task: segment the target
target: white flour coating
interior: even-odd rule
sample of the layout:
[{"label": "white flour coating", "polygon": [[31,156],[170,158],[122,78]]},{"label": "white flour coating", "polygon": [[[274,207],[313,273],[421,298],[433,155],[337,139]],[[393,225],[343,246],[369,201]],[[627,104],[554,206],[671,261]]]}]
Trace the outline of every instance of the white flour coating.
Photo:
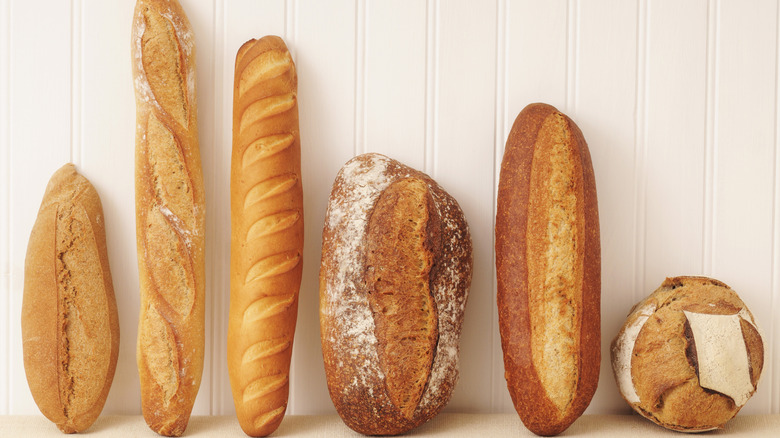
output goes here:
[{"label": "white flour coating", "polygon": [[639,333],[649,317],[656,311],[656,303],[648,303],[643,306],[635,310],[632,315],[638,315],[635,321],[621,332],[615,344],[616,351],[613,365],[619,389],[622,394],[627,401],[635,404],[641,402],[634,386],[631,371],[631,361],[635,344]]},{"label": "white flour coating", "polygon": [[331,260],[335,261],[334,272],[327,280],[326,290],[328,306],[323,310],[334,323],[335,332],[344,335],[330,339],[334,352],[353,362],[363,358],[364,362],[363,367],[355,370],[357,374],[352,380],[352,384],[344,390],[348,391],[367,385],[369,374],[381,379],[385,377],[380,369],[376,346],[377,340],[374,334],[375,327],[367,297],[358,293],[355,281],[361,270],[361,266],[358,256],[360,252],[359,244],[365,235],[371,207],[390,182],[385,174],[387,162],[383,160],[373,160],[367,163],[353,159],[344,166],[336,178],[342,184],[340,193],[329,203],[325,222],[333,237]]},{"label": "white flour coating", "polygon": [[703,388],[715,391],[731,398],[737,407],[742,407],[752,395],[755,390],[750,378],[750,368],[749,357],[741,326],[741,319],[739,314],[724,315],[693,312],[683,310],[691,331],[692,336],[696,346],[696,355],[698,366],[698,375],[699,385]]},{"label": "white flour coating", "polygon": [[[189,59],[194,53],[194,36],[190,26],[183,23],[181,19],[174,17],[170,10],[166,10],[160,14],[171,23],[178,41],[179,47],[183,50],[184,58]],[[194,102],[195,96],[195,80],[194,61],[188,64],[187,76],[188,102]]]},{"label": "white flour coating", "polygon": [[158,110],[162,110],[154,98],[153,94],[145,74],[142,55],[143,51],[142,41],[146,26],[142,11],[137,9],[132,32],[132,51],[135,70],[134,79],[134,86],[137,98],[146,103],[152,102],[156,106]]},{"label": "white flour coating", "polygon": [[441,260],[441,265],[447,269],[439,273],[437,282],[433,286],[434,299],[439,310],[439,338],[430,376],[417,410],[426,409],[441,396],[440,388],[446,381],[452,389],[458,378],[458,343],[460,335],[460,328],[458,324],[458,315],[462,314],[468,294],[467,289],[462,296],[456,293],[461,280],[456,269],[461,266],[458,260],[463,254],[464,249],[458,245],[462,238],[461,231],[456,224],[455,214],[461,212],[453,212],[453,207],[440,197],[436,190],[431,190],[433,199],[442,221],[442,239],[449,237],[449,241],[443,241],[442,245],[446,247],[443,253],[450,256],[449,260]]},{"label": "white flour coating", "polygon": [[[323,309],[324,317],[333,322],[335,332],[343,335],[328,338],[340,368],[347,362],[357,363],[356,374],[344,390],[344,395],[365,390],[373,395],[372,382],[382,381],[384,376],[379,365],[374,320],[367,297],[358,291],[356,283],[364,268],[359,245],[364,239],[371,209],[380,195],[392,182],[410,176],[409,172],[397,172],[399,168],[389,169],[392,160],[381,155],[369,154],[346,163],[335,180],[340,187],[329,204],[325,219],[326,229],[332,236],[330,260],[334,261],[333,271],[326,284],[327,306]],[[432,291],[439,315],[439,336],[430,376],[415,415],[426,409],[432,404],[440,404],[442,386],[454,387],[458,372],[458,343],[460,331],[458,316],[463,312],[467,296],[467,288],[457,270],[464,268],[459,261],[468,249],[459,245],[463,237],[456,220],[462,213],[439,194],[441,187],[431,187],[434,204],[442,220],[443,253],[450,258],[439,262],[446,269],[437,275]],[[458,293],[459,288],[464,290],[463,294]]]},{"label": "white flour coating", "polygon": [[173,227],[177,234],[183,238],[187,248],[191,250],[192,243],[191,238],[192,232],[188,229],[184,225],[180,218],[171,211],[168,207],[164,205],[160,205],[159,208],[160,212],[167,218],[169,222]]},{"label": "white flour coating", "polygon": [[[151,103],[159,111],[164,111],[154,95],[148,81],[143,64],[143,37],[146,27],[142,9],[137,8],[132,33],[132,46],[133,60],[135,64],[134,85],[137,98],[145,103]],[[158,11],[162,17],[169,21],[174,31],[179,47],[183,52],[183,59],[189,59],[194,53],[194,36],[189,25],[179,19],[169,10]],[[195,69],[194,62],[187,62],[187,102],[195,102]]]}]

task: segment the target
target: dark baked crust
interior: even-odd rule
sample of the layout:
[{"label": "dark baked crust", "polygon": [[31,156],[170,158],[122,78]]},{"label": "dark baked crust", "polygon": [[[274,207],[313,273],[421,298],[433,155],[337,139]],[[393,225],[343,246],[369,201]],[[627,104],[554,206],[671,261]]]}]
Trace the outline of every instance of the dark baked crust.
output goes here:
[{"label": "dark baked crust", "polygon": [[[458,342],[472,269],[471,242],[467,224],[456,201],[428,176],[380,154],[366,154],[354,158],[344,165],[334,182],[323,231],[322,263],[320,273],[320,317],[322,346],[329,391],[335,407],[343,420],[350,428],[367,435],[392,435],[406,432],[435,416],[448,402],[457,379]],[[435,302],[438,319],[438,340],[430,374],[419,403],[410,418],[405,416],[388,395],[384,374],[381,370],[377,347],[381,341],[376,338],[375,325],[368,298],[365,255],[361,249],[364,245],[370,216],[377,201],[384,190],[394,182],[410,176],[426,183],[440,222],[441,244],[430,273],[430,289]]]},{"label": "dark baked crust", "polygon": [[[566,429],[587,407],[597,387],[600,361],[600,246],[596,189],[591,160],[585,139],[576,124],[553,107],[545,104],[530,104],[518,115],[508,137],[501,167],[497,204],[495,248],[498,290],[498,313],[507,383],[516,409],[526,427],[538,435],[554,435]],[[532,358],[533,334],[531,324],[531,313],[540,311],[532,307],[529,297],[529,261],[534,259],[529,243],[535,236],[529,234],[529,217],[534,213],[528,199],[544,197],[532,191],[532,171],[537,141],[547,133],[540,132],[548,117],[558,117],[563,119],[571,152],[574,158],[574,179],[580,188],[578,196],[575,222],[580,232],[574,256],[582,265],[575,268],[578,298],[572,305],[576,321],[572,322],[574,327],[579,327],[579,340],[575,344],[574,352],[578,375],[571,400],[562,413],[549,397]],[[543,272],[545,268],[534,267],[536,271]],[[537,175],[539,179],[550,175]]]}]

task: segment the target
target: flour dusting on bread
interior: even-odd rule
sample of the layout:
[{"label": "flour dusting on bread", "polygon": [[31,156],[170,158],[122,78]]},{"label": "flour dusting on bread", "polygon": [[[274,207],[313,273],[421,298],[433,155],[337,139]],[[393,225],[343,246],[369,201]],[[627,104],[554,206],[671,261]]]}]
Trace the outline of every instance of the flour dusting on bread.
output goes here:
[{"label": "flour dusting on bread", "polygon": [[[397,411],[387,393],[385,377],[380,365],[375,321],[366,291],[365,277],[366,265],[362,247],[367,235],[369,220],[380,195],[394,182],[407,177],[419,178],[426,183],[441,222],[441,245],[436,274],[431,276],[430,288],[438,313],[438,340],[428,381],[412,417],[398,422],[394,431],[407,430],[434,416],[448,401],[457,380],[458,366],[458,343],[463,312],[471,277],[471,244],[467,224],[456,201],[428,176],[379,154],[366,154],[354,158],[344,165],[336,178],[325,219],[321,281],[321,308],[323,347],[331,394],[340,412],[338,399],[356,401],[370,395],[365,407],[350,407],[352,415],[359,416],[369,412],[373,415]],[[359,424],[357,430],[362,433],[390,433],[379,429],[360,429]],[[351,428],[357,426],[344,419]]]}]

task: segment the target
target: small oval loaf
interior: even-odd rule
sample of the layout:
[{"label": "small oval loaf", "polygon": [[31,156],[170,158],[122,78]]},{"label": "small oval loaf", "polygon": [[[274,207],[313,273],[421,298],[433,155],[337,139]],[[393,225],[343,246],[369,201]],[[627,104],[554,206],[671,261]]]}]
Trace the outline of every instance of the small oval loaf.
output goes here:
[{"label": "small oval loaf", "polygon": [[102,207],[97,192],[87,179],[77,173],[72,164],[66,164],[55,173],[49,182],[29,241],[25,263],[24,293],[21,316],[24,365],[28,383],[34,399],[42,413],[65,433],[81,432],[90,427],[100,414],[106,400],[115,372],[120,338],[117,309],[108,261]]},{"label": "small oval loaf", "polygon": [[144,418],[151,429],[161,435],[178,436],[185,431],[200,384],[203,366],[205,335],[205,263],[204,246],[205,214],[204,191],[198,142],[194,39],[187,17],[177,0],[137,0],[132,29],[132,62],[137,114],[135,179],[137,251],[140,283],[140,311],[137,356]]},{"label": "small oval loaf", "polygon": [[344,165],[334,183],[325,219],[320,276],[320,316],[322,348],[330,396],[340,416],[350,428],[367,435],[393,435],[406,432],[432,418],[447,404],[458,377],[458,342],[472,272],[471,241],[467,224],[458,203],[427,175],[379,154],[365,154],[354,158]]},{"label": "small oval loaf", "polygon": [[717,280],[704,277],[677,277],[666,279],[660,287],[633,308],[621,330],[612,343],[612,365],[621,395],[635,411],[657,424],[670,429],[685,432],[700,432],[720,428],[738,412],[755,392],[762,372],[767,347],[752,314],[738,295],[725,284]]},{"label": "small oval loaf", "polygon": [[518,115],[508,137],[501,167],[497,204],[495,248],[498,292],[497,303],[507,385],[518,414],[527,428],[538,435],[554,435],[560,433],[579,417],[588,405],[597,387],[600,362],[600,255],[599,226],[595,183],[590,156],[584,137],[574,122],[551,106],[544,104],[530,104]]},{"label": "small oval loaf", "polygon": [[294,63],[282,38],[267,36],[259,40],[248,41],[238,51],[235,66],[231,179],[231,291],[227,346],[229,374],[237,416],[244,432],[251,436],[265,436],[277,429],[284,416],[288,400],[289,376],[292,348],[297,316],[298,294],[301,281],[304,227],[297,98],[297,77]]}]

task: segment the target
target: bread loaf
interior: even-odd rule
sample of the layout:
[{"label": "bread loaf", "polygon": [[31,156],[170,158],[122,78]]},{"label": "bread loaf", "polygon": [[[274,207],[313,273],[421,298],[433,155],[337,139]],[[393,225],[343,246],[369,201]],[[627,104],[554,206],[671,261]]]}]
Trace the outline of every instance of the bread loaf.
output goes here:
[{"label": "bread loaf", "polygon": [[204,257],[204,192],[198,143],[194,40],[187,18],[177,0],[139,0],[136,5],[132,31],[132,54],[137,116],[136,143],[136,229],[141,298],[137,356],[144,418],[151,429],[162,435],[179,436],[185,430],[199,388],[203,366],[205,286]]},{"label": "bread loaf", "polygon": [[334,183],[325,219],[320,276],[320,316],[322,348],[330,396],[340,416],[350,428],[367,435],[390,435],[404,433],[432,418],[447,404],[458,377],[458,345],[462,320],[472,273],[471,242],[468,226],[458,203],[428,176],[380,154],[365,154],[352,159],[341,169]]},{"label": "bread loaf", "polygon": [[736,415],[755,391],[763,368],[766,346],[752,314],[734,291],[720,281],[703,277],[678,277],[666,279],[658,289],[634,307],[612,345],[612,365],[621,394],[635,411],[654,422],[669,429],[687,432],[699,432],[719,428]]},{"label": "bread loaf", "polygon": [[29,386],[35,401],[42,413],[65,433],[82,432],[92,425],[102,410],[114,376],[119,348],[119,328],[117,310],[107,253],[102,207],[97,192],[87,179],[77,173],[72,163],[58,169],[49,182],[29,241],[25,263],[24,292],[21,317],[24,366]]},{"label": "bread loaf", "polygon": [[587,407],[597,387],[600,361],[600,253],[599,226],[595,182],[588,148],[581,132],[574,122],[551,106],[544,104],[531,104],[519,114],[508,137],[501,167],[497,204],[495,239],[499,321],[507,383],[515,408],[526,427],[538,435],[555,435],[566,429]]},{"label": "bread loaf", "polygon": [[231,171],[231,290],[227,345],[229,374],[237,416],[244,433],[253,436],[265,436],[273,432],[282,420],[287,406],[291,355],[297,315],[298,296],[302,272],[303,231],[303,197],[302,192],[297,97],[297,78],[294,64],[285,43],[278,37],[269,36],[247,42],[238,51],[235,68],[233,122],[233,145]]}]

